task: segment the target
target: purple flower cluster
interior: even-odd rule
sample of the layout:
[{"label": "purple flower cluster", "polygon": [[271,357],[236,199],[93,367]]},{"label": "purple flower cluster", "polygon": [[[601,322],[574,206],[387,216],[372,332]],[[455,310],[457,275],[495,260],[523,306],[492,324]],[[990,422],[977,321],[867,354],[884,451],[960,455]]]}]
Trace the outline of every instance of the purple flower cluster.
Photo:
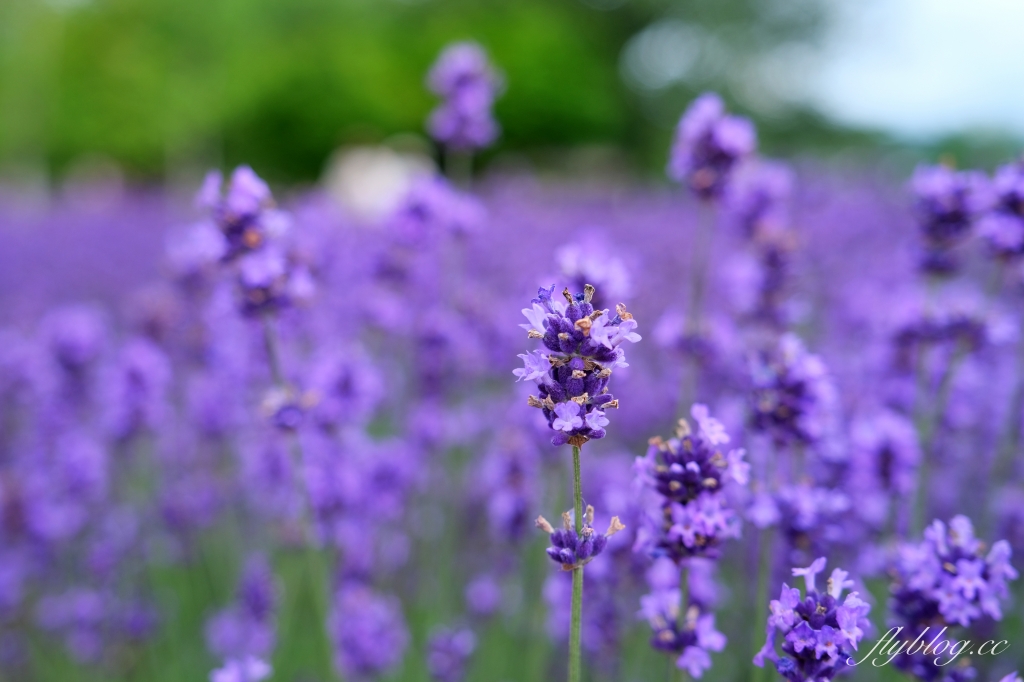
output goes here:
[{"label": "purple flower cluster", "polygon": [[[1005,540],[996,541],[986,555],[983,543],[975,538],[971,521],[963,516],[955,516],[948,525],[937,519],[924,531],[924,539],[919,543],[905,543],[899,546],[893,569],[894,583],[891,588],[890,610],[892,625],[901,628],[901,637],[907,641],[926,637],[931,629],[936,633],[949,626],[967,627],[984,615],[996,620],[1002,619],[1001,601],[1009,597],[1007,582],[1019,576],[1010,564],[1011,548]],[[920,680],[951,682],[974,679],[976,671],[966,664],[950,671],[939,655],[924,648],[911,646],[899,653],[894,660],[894,666]]]},{"label": "purple flower cluster", "polygon": [[752,396],[751,415],[752,426],[757,430],[769,434],[778,445],[811,444],[818,440],[826,431],[836,399],[835,389],[822,359],[808,352],[797,336],[788,333],[780,337],[775,347],[761,353],[751,363]]},{"label": "purple flower cluster", "polygon": [[695,99],[682,117],[676,129],[667,170],[669,177],[678,182],[684,183],[701,199],[710,199],[720,197],[736,165],[755,151],[757,142],[756,131],[748,119],[726,114],[724,104],[718,94],[706,93]]},{"label": "purple flower cluster", "polygon": [[552,547],[547,548],[547,554],[552,560],[561,565],[562,571],[572,571],[590,562],[604,551],[609,538],[625,528],[617,516],[613,517],[606,532],[600,535],[593,529],[594,511],[593,506],[588,506],[584,514],[584,519],[579,532],[575,530],[571,512],[563,513],[563,528],[557,530],[542,516],[537,518],[536,526],[550,536]]},{"label": "purple flower cluster", "polygon": [[984,208],[987,194],[984,174],[972,171],[956,171],[946,166],[923,166],[916,169],[911,182],[911,190],[914,196],[914,209],[924,242],[924,253],[922,264],[923,271],[934,274],[949,274],[956,270],[957,264],[953,251],[968,235],[980,211]]},{"label": "purple flower cluster", "polygon": [[292,244],[292,221],[288,213],[275,209],[269,187],[247,166],[239,166],[232,174],[226,190],[222,193],[223,177],[216,170],[208,174],[197,198],[197,205],[209,212],[209,218],[193,226],[171,250],[172,263],[177,270],[188,278],[208,268],[211,261],[231,262],[243,312],[252,316],[273,311],[309,300],[315,291],[315,285],[307,264]]},{"label": "purple flower cluster", "polygon": [[974,536],[973,526],[966,516],[955,516],[948,525],[937,519],[925,530],[923,542],[902,544],[895,564],[896,582],[893,592],[892,611],[901,624],[911,629],[928,623],[941,622],[966,626],[985,615],[997,620],[1002,618],[1000,602],[1009,596],[1007,582],[1019,576],[1010,563],[1012,549],[1005,540],[996,541],[986,554],[983,543]]},{"label": "purple flower cluster", "polygon": [[608,310],[595,310],[592,304],[595,289],[587,284],[583,293],[570,294],[567,288],[563,291],[564,303],[552,297],[555,286],[540,288],[531,308],[522,310],[530,323],[521,326],[528,330],[530,338],[540,339],[546,350],[532,351],[518,356],[524,360],[524,367],[513,371],[518,380],[537,381],[540,396],[530,396],[529,404],[542,410],[550,428],[555,432],[551,443],[556,446],[568,443],[579,446],[589,440],[603,438],[606,434],[604,427],[609,423],[604,411],[618,406],[618,402],[607,390],[614,369],[627,366],[623,344],[626,340],[634,344],[642,338],[634,331],[638,325],[622,303],[616,306],[616,315],[611,317]]},{"label": "purple flower cluster", "polygon": [[1024,159],[1001,167],[997,170],[990,184],[989,209],[977,220],[977,232],[987,243],[991,252],[995,257],[1006,260],[1016,259],[1024,254]]},{"label": "purple flower cluster", "polygon": [[222,667],[212,671],[209,678],[209,682],[261,682],[272,674],[272,668],[264,661],[254,657],[249,657],[242,659],[232,659],[226,662]]},{"label": "purple flower cluster", "polygon": [[470,629],[459,629],[439,628],[432,633],[428,642],[427,667],[432,680],[439,682],[462,682],[466,675],[466,664],[476,647],[476,637]]},{"label": "purple flower cluster", "polygon": [[409,637],[399,603],[395,598],[380,595],[365,584],[354,582],[345,582],[335,592],[329,619],[329,628],[335,651],[335,666],[346,678],[358,680],[369,679],[385,674],[398,665],[409,642]]},{"label": "purple flower cluster", "polygon": [[227,661],[244,661],[250,658],[268,660],[276,643],[276,625],[277,592],[273,574],[265,558],[256,554],[248,560],[239,583],[234,604],[211,617],[206,623],[206,639],[209,650],[220,659]]},{"label": "purple flower cluster", "polygon": [[442,52],[428,74],[427,83],[431,91],[445,99],[431,114],[426,124],[432,138],[453,150],[468,151],[487,147],[497,138],[500,129],[493,116],[492,110],[494,102],[501,90],[501,80],[494,70],[481,46],[472,42],[463,42],[450,45]]},{"label": "purple flower cluster", "polygon": [[[766,643],[754,658],[755,665],[763,667],[765,659],[771,660],[781,675],[792,682],[814,682],[831,679],[850,665],[848,661],[871,626],[867,616],[871,608],[868,603],[860,599],[857,592],[852,592],[840,603],[844,589],[853,586],[853,581],[847,580],[848,573],[838,568],[833,570],[823,592],[817,589],[816,576],[824,570],[826,561],[824,557],[815,560],[808,568],[793,568],[793,576],[804,576],[806,589],[802,598],[799,589],[783,584],[779,599],[771,601],[766,630]],[[777,653],[775,640],[781,636],[781,656]]]},{"label": "purple flower cluster", "polygon": [[655,649],[677,656],[675,663],[678,668],[687,671],[693,678],[700,678],[711,665],[710,652],[722,651],[726,644],[726,637],[715,628],[715,617],[713,613],[703,611],[699,605],[692,603],[685,605],[685,610],[681,609],[681,591],[678,587],[657,588],[641,598],[640,614],[648,623],[652,630],[651,644]]},{"label": "purple flower cluster", "polygon": [[743,449],[722,450],[731,441],[721,423],[711,416],[706,406],[698,404],[691,407],[691,414],[698,427],[694,432],[686,420],[680,420],[675,437],[667,441],[652,437],[645,456],[637,459],[634,467],[637,486],[646,492],[647,506],[643,524],[638,531],[634,549],[655,556],[667,556],[678,562],[689,557],[702,556],[716,556],[722,541],[739,535],[739,519],[730,508],[724,493],[728,483],[746,485],[749,478],[749,465],[745,462]]}]

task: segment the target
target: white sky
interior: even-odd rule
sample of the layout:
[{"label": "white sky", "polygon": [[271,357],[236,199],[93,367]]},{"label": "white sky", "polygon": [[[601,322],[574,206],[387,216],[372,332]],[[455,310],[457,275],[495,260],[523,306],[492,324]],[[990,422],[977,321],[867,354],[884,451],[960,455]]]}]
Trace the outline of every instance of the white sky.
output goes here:
[{"label": "white sky", "polygon": [[966,129],[1007,131],[1024,136],[1024,0],[839,0],[842,13],[824,55],[805,82],[805,96],[830,115],[844,122],[882,128],[902,136],[920,138]]}]

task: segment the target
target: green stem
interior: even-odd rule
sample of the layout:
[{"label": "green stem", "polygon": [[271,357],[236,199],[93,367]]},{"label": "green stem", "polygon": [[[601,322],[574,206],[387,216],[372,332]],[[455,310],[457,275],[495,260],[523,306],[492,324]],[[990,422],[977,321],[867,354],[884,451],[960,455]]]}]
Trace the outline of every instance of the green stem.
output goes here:
[{"label": "green stem", "polygon": [[[698,207],[698,215],[690,263],[690,273],[691,277],[688,306],[684,326],[684,337],[699,337],[703,329],[702,309],[707,277],[706,273],[713,219],[713,207],[707,202],[701,201]],[[678,417],[685,418],[687,408],[694,401],[698,389],[701,366],[697,358],[693,356],[687,356],[684,363],[678,410]]]},{"label": "green stem", "polygon": [[[764,635],[765,622],[767,618],[768,586],[771,570],[771,564],[773,532],[773,528],[769,527],[760,531],[760,541],[757,584],[757,594],[755,602],[755,614],[752,658],[761,648],[759,641]],[[771,678],[765,667],[754,672],[751,679],[760,679]]]},{"label": "green stem", "polygon": [[466,191],[471,190],[473,179],[473,154],[469,151],[456,151],[446,147],[444,154],[444,171],[450,182]]},{"label": "green stem", "polygon": [[[680,565],[680,579],[679,583],[680,587],[679,617],[684,628],[688,625],[687,619],[690,599],[689,570],[689,563],[685,559]],[[687,671],[683,668],[676,668],[679,682],[687,682],[688,678]]]},{"label": "green stem", "polygon": [[[572,595],[571,618],[569,646],[569,665],[568,676],[569,682],[582,682],[581,643],[582,600],[583,586],[583,567],[579,566],[572,571]],[[580,447],[573,444],[573,487],[575,527],[578,536],[582,532],[583,516],[580,469]]]},{"label": "green stem", "polygon": [[[304,478],[304,453],[297,433],[289,433],[288,437],[290,454],[295,472],[294,484],[298,490],[300,505],[300,522],[305,542],[302,560],[306,579],[300,581],[299,589],[309,594],[311,611],[319,626],[318,631],[321,635],[321,654],[323,658],[321,662],[328,679],[339,679],[333,666],[327,627],[327,614],[323,606],[332,598],[331,558],[318,548],[313,508]],[[271,314],[267,313],[261,316],[264,343],[272,378],[276,387],[283,390],[289,389],[281,364],[278,338]],[[297,596],[296,604],[301,604],[302,593]]]}]

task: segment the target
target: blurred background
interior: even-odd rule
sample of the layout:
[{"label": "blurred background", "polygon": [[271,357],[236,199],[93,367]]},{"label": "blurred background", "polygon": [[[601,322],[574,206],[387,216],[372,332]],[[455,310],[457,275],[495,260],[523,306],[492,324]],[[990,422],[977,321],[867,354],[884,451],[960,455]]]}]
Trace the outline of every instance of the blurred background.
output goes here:
[{"label": "blurred background", "polygon": [[1024,19],[1024,5],[1014,0],[789,0],[718,0],[711,2],[673,0],[81,0],[5,0],[0,5],[0,179],[43,186],[70,177],[111,174],[133,182],[194,181],[201,169],[247,162],[275,183],[309,183],[321,178],[336,149],[369,144],[427,145],[419,136],[434,100],[422,83],[429,64],[449,41],[471,38],[481,42],[504,73],[508,89],[496,105],[504,135],[481,163],[574,173],[632,173],[661,178],[672,127],[694,94],[711,88],[722,93],[734,109],[756,120],[765,154],[886,158],[903,170],[919,160],[950,156],[960,165],[989,165],[1005,159],[1024,134],[1024,90],[1010,85],[1024,81],[1024,49],[1014,32]]}]

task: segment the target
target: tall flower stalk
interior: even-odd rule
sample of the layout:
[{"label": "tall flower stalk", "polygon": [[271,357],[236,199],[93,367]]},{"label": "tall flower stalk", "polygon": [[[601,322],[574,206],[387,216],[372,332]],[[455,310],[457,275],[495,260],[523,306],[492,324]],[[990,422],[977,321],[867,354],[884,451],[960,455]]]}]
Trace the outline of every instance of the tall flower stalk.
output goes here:
[{"label": "tall flower stalk", "polygon": [[582,678],[581,642],[583,567],[603,550],[609,536],[625,527],[614,516],[605,535],[596,534],[592,527],[594,511],[589,505],[585,510],[581,484],[581,448],[588,440],[604,438],[609,420],[604,410],[618,407],[618,402],[609,391],[608,384],[615,369],[627,366],[623,344],[627,341],[634,343],[642,339],[634,330],[638,325],[623,304],[616,305],[614,318],[608,310],[595,310],[592,303],[596,289],[588,284],[581,293],[571,294],[567,288],[562,291],[564,302],[552,297],[555,287],[541,288],[531,308],[522,310],[529,323],[522,325],[530,338],[542,341],[543,349],[520,355],[525,367],[513,371],[519,380],[536,381],[539,394],[529,396],[529,405],[541,409],[553,434],[551,442],[556,446],[571,444],[573,456],[573,509],[563,515],[563,529],[556,530],[541,516],[536,525],[551,536],[552,547],[547,550],[550,557],[573,575],[568,674],[570,682],[579,682]]},{"label": "tall flower stalk", "polygon": [[718,558],[722,541],[739,536],[739,517],[730,509],[724,492],[730,484],[747,485],[750,470],[742,449],[723,450],[730,440],[722,424],[711,416],[706,406],[697,404],[690,410],[698,428],[692,430],[687,420],[680,420],[675,436],[667,441],[657,437],[651,439],[646,456],[637,458],[634,468],[644,514],[633,550],[656,559],[667,558],[676,565],[679,577],[677,586],[652,585],[652,592],[643,598],[641,612],[653,629],[652,646],[674,657],[678,676],[685,680],[687,674],[699,679],[711,664],[709,651],[720,651],[725,645],[725,637],[714,628],[714,613],[690,595],[690,573],[692,560]]},{"label": "tall flower stalk", "polygon": [[[684,338],[700,339],[704,333],[702,312],[707,284],[707,263],[713,239],[719,204],[735,169],[742,160],[754,152],[757,143],[756,130],[748,119],[727,114],[722,99],[716,93],[705,93],[692,102],[678,123],[666,171],[670,179],[685,185],[698,200],[698,218],[693,234],[690,262],[689,302]],[[700,364],[692,357],[681,390],[680,408],[693,402],[699,381]]]}]

